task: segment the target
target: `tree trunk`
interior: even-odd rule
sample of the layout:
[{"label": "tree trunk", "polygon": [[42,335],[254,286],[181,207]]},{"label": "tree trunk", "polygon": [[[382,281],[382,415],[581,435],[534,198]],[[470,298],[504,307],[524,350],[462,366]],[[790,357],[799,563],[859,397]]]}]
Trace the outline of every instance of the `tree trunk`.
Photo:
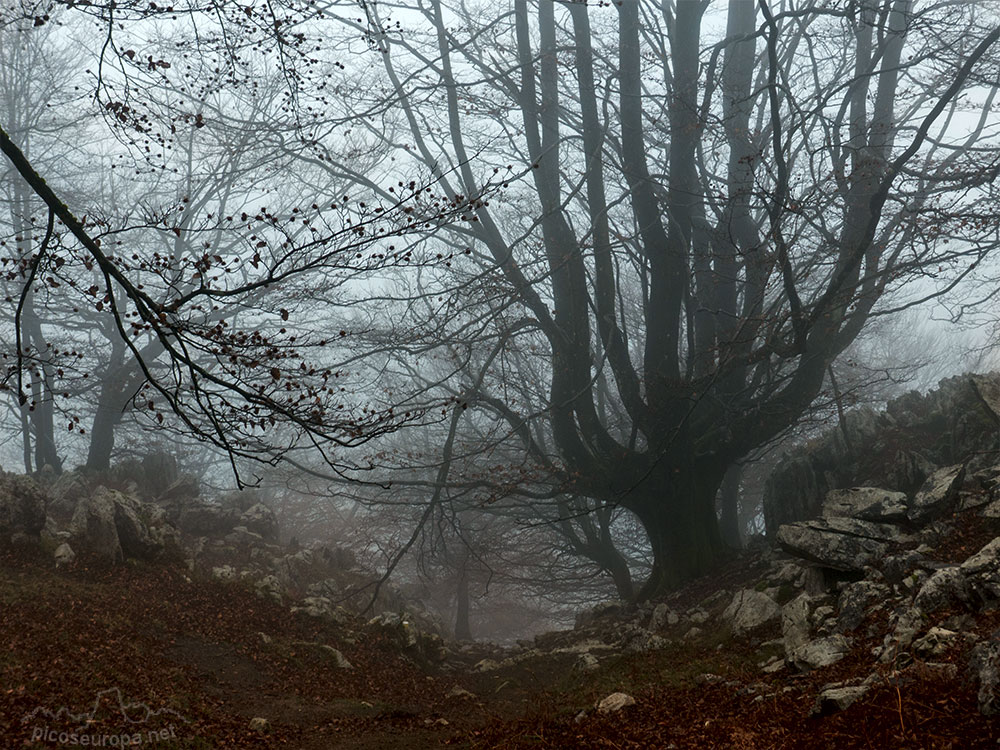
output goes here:
[{"label": "tree trunk", "polygon": [[740,485],[742,476],[742,467],[734,463],[727,471],[720,490],[721,509],[720,528],[722,539],[726,546],[732,549],[742,549],[742,543],[739,512]]},{"label": "tree trunk", "polygon": [[640,602],[665,595],[685,583],[710,571],[725,552],[715,511],[715,499],[725,471],[688,464],[655,471],[661,476],[659,484],[644,483],[629,501],[629,505],[644,526],[654,556],[652,573],[635,598]]},{"label": "tree trunk", "polygon": [[467,641],[472,640],[470,617],[470,603],[468,573],[468,555],[467,553],[458,573],[457,598],[456,606],[455,639],[459,641]]}]

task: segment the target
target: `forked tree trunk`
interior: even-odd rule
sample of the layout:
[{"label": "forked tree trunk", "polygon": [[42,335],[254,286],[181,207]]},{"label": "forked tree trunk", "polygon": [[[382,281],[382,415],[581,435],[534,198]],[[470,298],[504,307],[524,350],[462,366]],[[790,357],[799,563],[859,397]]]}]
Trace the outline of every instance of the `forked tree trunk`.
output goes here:
[{"label": "forked tree trunk", "polygon": [[715,498],[724,476],[722,470],[708,471],[687,465],[658,471],[661,475],[669,473],[669,477],[661,477],[657,484],[645,483],[641,495],[632,498],[629,503],[646,531],[653,554],[653,567],[650,576],[638,593],[637,600],[643,601],[662,596],[711,570],[724,554],[725,550],[715,512]]}]

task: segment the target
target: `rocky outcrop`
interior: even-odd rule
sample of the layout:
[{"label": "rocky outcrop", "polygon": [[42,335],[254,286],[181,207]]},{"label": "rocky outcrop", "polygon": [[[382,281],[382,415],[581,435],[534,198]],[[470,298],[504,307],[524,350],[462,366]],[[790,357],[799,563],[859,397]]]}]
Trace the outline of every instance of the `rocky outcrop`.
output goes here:
[{"label": "rocky outcrop", "polygon": [[22,535],[38,538],[45,526],[47,497],[37,483],[29,477],[11,474],[1,474],[0,479],[0,544],[8,543],[14,535]]},{"label": "rocky outcrop", "polygon": [[[923,395],[914,391],[889,402],[882,413],[866,407],[847,413],[844,425],[829,430],[821,436],[787,453],[766,482],[763,500],[764,519],[768,535],[774,535],[782,524],[818,517],[830,490],[854,487],[873,486],[912,496],[938,468],[970,462],[970,471],[977,471],[997,449],[999,417],[996,412],[1000,390],[1000,372],[986,375],[964,375],[942,380],[937,389]],[[910,521],[922,523],[926,520],[917,509]]]},{"label": "rocky outcrop", "polygon": [[69,530],[73,544],[77,549],[84,550],[106,562],[117,563],[124,558],[115,521],[116,511],[115,504],[110,493],[98,493],[84,498],[78,503],[69,526]]},{"label": "rocky outcrop", "polygon": [[891,544],[903,541],[905,537],[896,526],[849,518],[835,517],[788,524],[780,527],[776,537],[779,545],[789,553],[831,569],[847,572],[862,572],[865,567],[882,558],[888,553]]},{"label": "rocky outcrop", "polygon": [[736,593],[728,607],[724,611],[722,615],[723,620],[731,626],[734,634],[740,635],[754,629],[779,620],[782,612],[781,607],[769,596],[763,592],[750,589],[745,589]]}]

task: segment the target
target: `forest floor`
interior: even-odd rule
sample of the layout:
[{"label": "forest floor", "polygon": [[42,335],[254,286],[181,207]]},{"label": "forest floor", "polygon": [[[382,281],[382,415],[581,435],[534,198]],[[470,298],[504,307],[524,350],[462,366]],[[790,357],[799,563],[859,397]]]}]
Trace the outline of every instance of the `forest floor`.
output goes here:
[{"label": "forest floor", "polygon": [[[50,557],[39,552],[0,555],[0,748],[57,748],[88,736],[111,746],[171,748],[277,748],[312,749],[535,748],[956,748],[999,747],[1000,723],[977,712],[976,687],[966,670],[967,654],[951,654],[961,673],[957,684],[917,664],[894,676],[891,665],[881,665],[885,680],[847,710],[823,717],[811,715],[815,697],[824,683],[867,676],[874,668],[867,644],[839,664],[802,675],[763,675],[751,644],[721,638],[709,628],[702,639],[644,653],[607,657],[594,672],[573,671],[571,654],[552,655],[480,674],[470,668],[420,669],[377,632],[346,630],[260,599],[243,586],[189,578],[184,567],[131,563],[112,569],[53,570]],[[610,715],[580,712],[616,690],[635,696],[636,705]],[[337,669],[332,653],[318,644],[330,645],[347,655],[354,669]],[[250,729],[255,716],[269,720],[266,732]],[[457,685],[474,695],[449,696]],[[998,615],[982,627],[1000,628]],[[746,563],[734,563],[727,573],[746,568]]]}]

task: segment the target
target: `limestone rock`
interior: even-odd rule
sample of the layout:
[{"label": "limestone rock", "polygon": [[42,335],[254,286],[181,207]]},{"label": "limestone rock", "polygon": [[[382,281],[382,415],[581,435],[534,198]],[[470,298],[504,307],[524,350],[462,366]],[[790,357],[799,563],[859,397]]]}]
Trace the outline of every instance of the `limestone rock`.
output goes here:
[{"label": "limestone rock", "polygon": [[47,497],[40,487],[32,478],[19,475],[0,473],[0,543],[15,534],[23,534],[33,537],[39,537],[46,523],[46,513]]},{"label": "limestone rock", "polygon": [[78,548],[87,550],[102,560],[114,563],[122,561],[123,553],[116,523],[116,506],[110,493],[96,493],[81,500],[74,512],[69,529],[73,541]]},{"label": "limestone rock", "polygon": [[946,652],[958,636],[957,632],[941,627],[932,627],[925,635],[913,642],[912,647],[915,652],[925,657],[937,657]]},{"label": "limestone rock", "polygon": [[1000,640],[996,632],[990,642],[977,644],[974,648],[972,654],[971,665],[979,684],[978,696],[978,705],[980,712],[984,715],[990,716],[1000,713]]},{"label": "limestone rock", "polygon": [[859,626],[870,608],[877,603],[885,601],[891,593],[889,587],[883,584],[866,580],[851,583],[844,587],[838,600],[838,628],[843,631],[851,631]]},{"label": "limestone rock", "polygon": [[965,464],[959,464],[940,469],[931,475],[909,503],[907,511],[907,517],[913,524],[924,524],[945,514],[951,510],[957,502],[959,489],[964,478],[965,470]]},{"label": "limestone rock", "polygon": [[636,701],[633,697],[625,693],[617,692],[609,695],[600,701],[597,705],[597,710],[599,713],[606,714],[617,712],[626,707],[635,705]]},{"label": "limestone rock", "polygon": [[958,602],[965,602],[969,600],[971,593],[969,582],[965,574],[959,566],[951,566],[935,571],[926,582],[921,585],[914,600],[915,605],[925,612],[930,613],[937,611]]},{"label": "limestone rock", "polygon": [[61,567],[72,564],[76,558],[76,554],[68,543],[63,542],[55,549],[53,555],[56,566]]},{"label": "limestone rock", "polygon": [[862,685],[852,686],[836,687],[823,690],[818,696],[812,712],[815,715],[826,715],[844,710],[854,703],[868,692],[869,687]]},{"label": "limestone rock", "polygon": [[838,517],[786,524],[778,529],[777,542],[789,553],[814,562],[826,567],[847,572],[860,572],[886,555],[892,543],[908,541],[907,537],[895,526],[848,518]]},{"label": "limestone rock", "polygon": [[273,511],[262,503],[256,503],[242,514],[239,519],[239,524],[252,533],[259,534],[266,542],[275,542],[278,537],[278,525],[276,517]]},{"label": "limestone rock", "polygon": [[792,655],[792,661],[801,672],[829,666],[843,659],[849,651],[851,642],[848,638],[840,634],[836,634],[811,641],[795,650]]},{"label": "limestone rock", "polygon": [[907,501],[905,493],[870,487],[855,487],[857,488],[831,490],[827,495],[822,508],[823,518],[848,517],[877,522],[895,522],[905,520],[907,513]]},{"label": "limestone rock", "polygon": [[267,733],[270,728],[270,723],[266,718],[260,717],[255,717],[250,720],[249,725],[250,730],[262,734]]},{"label": "limestone rock", "polygon": [[736,593],[731,602],[722,614],[723,620],[731,625],[734,633],[741,634],[758,627],[777,620],[781,615],[781,607],[769,596],[762,592],[751,589],[744,589]]},{"label": "limestone rock", "polygon": [[806,594],[801,594],[782,608],[782,641],[786,656],[790,659],[795,652],[809,642],[810,636],[810,625],[809,621],[810,607],[810,597]]}]

